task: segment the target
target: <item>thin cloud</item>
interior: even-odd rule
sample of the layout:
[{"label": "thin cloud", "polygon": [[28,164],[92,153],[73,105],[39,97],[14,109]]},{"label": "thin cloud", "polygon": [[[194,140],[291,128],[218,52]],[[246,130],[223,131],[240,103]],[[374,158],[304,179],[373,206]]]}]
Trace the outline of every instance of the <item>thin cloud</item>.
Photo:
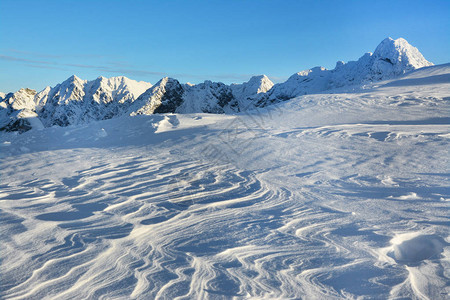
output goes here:
[{"label": "thin cloud", "polygon": [[8,61],[14,61],[31,63],[44,64],[51,64],[49,65],[56,64],[51,62],[45,61],[35,60],[22,58],[18,57],[9,56],[0,54],[0,59]]},{"label": "thin cloud", "polygon": [[60,58],[63,56],[57,55],[53,55],[41,53],[35,52],[26,51],[22,50],[14,49],[7,49],[7,51],[21,55],[26,55],[35,57],[52,58]]},{"label": "thin cloud", "polygon": [[26,64],[26,66],[34,68],[43,69],[48,69],[57,70],[68,71],[68,69],[66,68],[54,66],[44,65],[28,64]]},{"label": "thin cloud", "polygon": [[94,58],[98,59],[102,58],[106,58],[106,56],[104,55],[90,54],[81,54],[61,55],[55,55],[44,53],[21,50],[10,48],[11,49],[6,49],[7,52],[16,53],[14,54],[29,56],[35,57],[50,58]]},{"label": "thin cloud", "polygon": [[232,81],[236,80],[241,82],[246,81],[253,75],[249,74],[227,74],[205,75],[182,73],[171,73],[155,71],[142,70],[130,68],[122,68],[127,65],[120,62],[110,62],[105,65],[75,64],[77,63],[62,63],[46,60],[37,60],[0,54],[0,60],[25,63],[28,66],[35,68],[50,69],[67,70],[65,67],[95,70],[99,72],[109,73],[132,76],[153,76],[166,77],[164,76],[189,78],[203,80],[207,79],[226,80]]},{"label": "thin cloud", "polygon": [[112,73],[123,73],[137,75],[151,75],[164,76],[168,73],[160,72],[156,72],[140,70],[131,69],[115,68],[111,66],[124,66],[124,63],[108,63],[110,66],[93,65],[85,64],[64,63],[60,63],[52,61],[42,60],[36,60],[6,55],[0,54],[0,60],[26,63],[27,65],[32,66],[36,68],[43,68],[47,69],[51,66],[60,67],[71,67],[89,69],[105,72]]}]

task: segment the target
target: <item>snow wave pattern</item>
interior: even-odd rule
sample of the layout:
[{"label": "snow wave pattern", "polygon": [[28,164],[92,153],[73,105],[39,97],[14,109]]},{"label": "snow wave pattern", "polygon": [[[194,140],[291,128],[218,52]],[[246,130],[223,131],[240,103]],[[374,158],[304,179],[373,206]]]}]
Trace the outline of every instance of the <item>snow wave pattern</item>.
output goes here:
[{"label": "snow wave pattern", "polygon": [[[12,149],[10,156],[2,161],[0,191],[0,253],[2,262],[0,298],[15,299],[143,299],[147,298],[180,299],[279,298],[283,299],[400,298],[416,298],[444,299],[448,294],[448,207],[450,196],[444,164],[434,157],[448,157],[448,124],[435,119],[418,122],[387,123],[383,122],[298,127],[256,135],[241,159],[255,162],[255,168],[237,168],[230,164],[215,166],[211,162],[193,159],[202,150],[194,145],[213,141],[215,132],[184,139],[182,146],[159,149],[155,146],[104,148],[90,147],[16,154]],[[122,125],[127,131],[124,138],[141,131]],[[107,139],[115,134],[114,128],[106,127],[108,135],[100,138]],[[235,139],[246,139],[249,131],[244,129]],[[176,121],[157,129],[172,129]],[[86,135],[78,133],[78,143]],[[162,140],[157,146],[164,147],[166,141]],[[15,148],[14,142],[3,148]]]}]

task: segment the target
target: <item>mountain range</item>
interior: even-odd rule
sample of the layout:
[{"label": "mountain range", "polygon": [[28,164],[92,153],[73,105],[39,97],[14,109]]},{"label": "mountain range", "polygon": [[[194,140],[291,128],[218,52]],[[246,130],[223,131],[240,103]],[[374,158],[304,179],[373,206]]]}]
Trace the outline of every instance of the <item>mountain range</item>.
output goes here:
[{"label": "mountain range", "polygon": [[122,76],[109,78],[101,77],[91,81],[83,80],[74,75],[54,87],[47,87],[39,92],[27,88],[8,94],[0,93],[0,130],[24,132],[32,128],[84,124],[94,121],[109,119],[124,115],[132,115],[166,113],[237,113],[256,107],[263,107],[291,99],[301,95],[319,93],[346,87],[360,87],[365,84],[393,78],[416,69],[434,65],[425,59],[418,49],[412,46],[403,38],[396,39],[386,38],[377,47],[373,53],[367,53],[357,60],[346,63],[339,61],[334,69],[328,70],[322,67],[317,67],[294,74],[284,83],[273,84],[266,75],[255,76],[245,83],[227,85],[220,82],[206,81],[196,85],[180,83],[177,79],[164,77],[154,85],[146,82],[139,82]]}]

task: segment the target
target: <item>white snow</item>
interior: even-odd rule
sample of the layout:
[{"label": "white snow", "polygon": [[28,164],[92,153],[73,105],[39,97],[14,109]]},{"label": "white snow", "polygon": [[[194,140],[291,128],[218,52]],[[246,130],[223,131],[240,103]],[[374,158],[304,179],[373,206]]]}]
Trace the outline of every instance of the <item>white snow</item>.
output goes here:
[{"label": "white snow", "polygon": [[369,84],[375,81],[390,79],[395,77],[417,69],[434,65],[427,61],[418,50],[402,38],[394,40],[391,38],[387,38],[379,44],[374,53],[367,53],[361,57],[358,61],[351,61],[347,63],[340,61],[337,62],[335,69],[329,70],[322,67],[317,67],[307,70],[299,72],[291,76],[286,82],[277,84],[265,94],[258,96],[258,102],[259,106],[264,106],[268,104],[280,102],[298,96],[308,94],[317,93],[342,87],[347,90],[351,87],[359,89],[361,84]]},{"label": "white snow", "polygon": [[[376,49],[373,55],[375,59],[373,70],[376,72],[382,73],[386,76],[398,75],[415,69],[433,65],[433,63],[427,61],[419,51],[418,49],[410,45],[405,39],[401,38],[394,40],[392,38],[388,38],[383,41],[380,44]],[[390,74],[385,72],[387,71],[392,73]]]},{"label": "white snow", "polygon": [[[123,115],[134,115],[164,113],[224,113],[231,114],[286,101],[298,96],[340,89],[347,92],[351,90],[358,91],[376,82],[396,77],[415,70],[434,65],[425,59],[417,49],[401,38],[395,40],[388,38],[380,43],[373,54],[368,52],[358,60],[346,63],[339,61],[333,70],[317,67],[294,74],[285,82],[274,85],[266,75],[253,76],[247,83],[227,85],[219,82],[206,81],[197,85],[189,84],[181,84],[177,79],[165,77],[154,86],[145,82],[139,82],[123,77],[106,78],[101,76],[91,81],[83,80],[74,75],[62,83],[53,88],[48,87],[38,93],[32,90],[24,89],[7,95],[0,103],[0,128],[19,128],[11,125],[21,121],[10,118],[14,111],[25,109],[36,112],[42,123],[47,127],[85,124],[95,121],[119,117]],[[428,77],[431,83],[448,81],[448,75],[443,74],[439,79]],[[21,126],[20,130],[24,131],[28,128]],[[391,84],[404,84],[404,82],[396,82]],[[408,84],[414,84],[409,79]]]},{"label": "white snow", "polygon": [[252,101],[261,94],[267,93],[274,85],[272,81],[265,75],[258,76],[253,76],[249,81],[242,84],[232,84],[231,87],[234,96],[240,102],[239,106],[245,109],[246,108],[252,107]]},{"label": "white snow", "polygon": [[84,124],[93,121],[111,118],[125,112],[128,108],[129,103],[131,103],[145,91],[152,86],[150,83],[134,81],[125,77],[118,77],[106,78],[101,76],[94,80],[90,81],[82,80],[74,75],[65,81],[53,88],[48,87],[37,94],[35,99],[36,105],[36,110],[44,124],[48,127],[54,125],[66,126],[69,125]]},{"label": "white snow", "polygon": [[34,101],[34,96],[36,95],[36,91],[27,88],[25,89],[21,89],[9,97],[4,96],[2,101],[3,103],[7,103],[11,108],[15,110],[26,109],[34,109],[35,104]]},{"label": "white snow", "polygon": [[199,114],[174,114],[123,116],[113,119],[66,127],[52,127],[22,133],[0,132],[0,276],[2,283],[0,299],[155,299],[448,299],[450,292],[449,202],[441,199],[449,199],[450,68],[449,64],[419,69],[402,77],[366,85],[365,89],[341,89],[326,93],[301,96],[289,101],[235,115]]},{"label": "white snow", "polygon": [[391,242],[393,245],[391,254],[395,260],[401,263],[405,263],[416,264],[424,260],[432,259],[436,257],[439,257],[442,252],[444,247],[447,243],[440,236],[432,235],[425,235],[414,233],[410,233],[401,235],[395,237]]}]

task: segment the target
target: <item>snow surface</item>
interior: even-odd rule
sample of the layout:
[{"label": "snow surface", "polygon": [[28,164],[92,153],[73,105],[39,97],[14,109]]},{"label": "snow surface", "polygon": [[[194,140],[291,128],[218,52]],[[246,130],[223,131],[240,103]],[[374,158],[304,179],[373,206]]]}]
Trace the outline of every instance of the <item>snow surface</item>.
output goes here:
[{"label": "snow surface", "polygon": [[31,130],[21,134],[10,132],[0,133],[0,258],[1,298],[10,299],[274,299],[448,299],[450,295],[449,175],[450,101],[450,64],[419,69],[400,78],[369,84],[362,90],[336,90],[328,93],[302,96],[276,105],[251,110],[235,115],[201,114],[171,114],[126,116],[82,125]]}]

